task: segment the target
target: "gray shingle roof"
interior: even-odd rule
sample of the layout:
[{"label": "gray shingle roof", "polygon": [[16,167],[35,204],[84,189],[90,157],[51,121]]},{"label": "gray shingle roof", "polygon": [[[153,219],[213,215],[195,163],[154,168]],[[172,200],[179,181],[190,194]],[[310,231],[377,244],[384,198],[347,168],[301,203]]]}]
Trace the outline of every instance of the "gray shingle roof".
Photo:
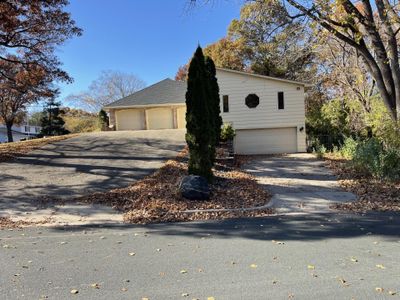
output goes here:
[{"label": "gray shingle roof", "polygon": [[154,105],[174,103],[185,103],[186,82],[172,80],[168,78],[145,88],[128,96],[109,104],[104,108],[113,108],[126,107],[140,105]]}]

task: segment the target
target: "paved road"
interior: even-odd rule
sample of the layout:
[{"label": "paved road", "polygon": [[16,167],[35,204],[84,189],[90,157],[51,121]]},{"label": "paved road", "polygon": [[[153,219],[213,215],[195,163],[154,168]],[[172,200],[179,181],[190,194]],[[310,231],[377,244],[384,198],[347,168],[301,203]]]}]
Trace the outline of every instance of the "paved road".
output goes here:
[{"label": "paved road", "polygon": [[[186,299],[206,299],[213,296],[216,300],[260,299],[399,299],[400,287],[400,215],[387,214],[359,216],[322,214],[311,216],[291,216],[219,221],[97,228],[73,227],[56,229],[34,228],[10,231],[6,230],[0,231],[0,299],[52,299],[141,299],[145,297],[151,300]],[[80,292],[74,296],[69,293],[75,288]],[[98,289],[91,287],[95,282],[99,285]],[[398,293],[392,296],[389,291]]]},{"label": "paved road", "polygon": [[298,153],[279,156],[256,156],[244,166],[245,170],[256,176],[260,184],[273,193],[270,205],[276,209],[278,213],[317,213],[330,212],[329,206],[333,203],[338,202],[347,202],[356,200],[356,195],[342,190],[339,185],[337,179],[325,165],[324,161],[316,159],[314,155],[305,153]]},{"label": "paved road", "polygon": [[184,130],[160,130],[150,131],[127,131],[91,133],[47,145],[16,160],[0,164],[0,215],[29,212],[36,208],[36,200],[45,197],[68,198],[94,192],[103,191],[119,187],[124,187],[152,172],[163,164],[165,160],[176,155],[184,146]]}]

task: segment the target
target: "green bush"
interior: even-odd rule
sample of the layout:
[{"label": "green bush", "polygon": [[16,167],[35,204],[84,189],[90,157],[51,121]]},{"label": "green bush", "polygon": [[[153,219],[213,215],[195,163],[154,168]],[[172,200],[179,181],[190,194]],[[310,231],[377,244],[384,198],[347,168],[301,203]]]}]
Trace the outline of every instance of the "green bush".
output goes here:
[{"label": "green bush", "polygon": [[348,138],[345,138],[343,145],[340,149],[339,152],[341,156],[347,159],[352,159],[356,151],[358,144],[358,142],[351,137],[346,137]]},{"label": "green bush", "polygon": [[352,161],[354,167],[360,171],[365,172],[371,175],[376,177],[380,177],[381,173],[381,156],[383,152],[383,148],[380,142],[376,138],[372,138],[368,140],[358,144],[354,153]]},{"label": "green bush", "polygon": [[327,149],[324,145],[318,144],[317,143],[316,147],[315,147],[313,152],[316,154],[317,158],[323,158],[327,151]]},{"label": "green bush", "polygon": [[222,128],[221,133],[221,140],[223,141],[232,140],[236,134],[234,129],[231,124],[225,123]]},{"label": "green bush", "polygon": [[400,151],[397,149],[391,148],[383,154],[381,156],[381,176],[388,179],[393,180],[400,180]]}]

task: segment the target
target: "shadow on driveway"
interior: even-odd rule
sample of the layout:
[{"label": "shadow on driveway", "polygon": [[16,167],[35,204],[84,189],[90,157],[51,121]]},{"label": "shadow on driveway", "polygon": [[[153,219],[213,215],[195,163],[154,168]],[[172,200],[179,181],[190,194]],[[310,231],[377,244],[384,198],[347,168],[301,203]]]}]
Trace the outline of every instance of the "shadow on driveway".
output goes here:
[{"label": "shadow on driveway", "polygon": [[44,146],[12,161],[0,163],[0,212],[16,210],[23,213],[37,209],[41,199],[46,198],[67,199],[95,192],[100,192],[127,186],[158,169],[167,160],[175,156],[184,146],[184,130],[162,130],[150,131],[136,131],[102,132],[86,134]]},{"label": "shadow on driveway", "polygon": [[226,239],[272,240],[283,241],[295,240],[306,241],[314,241],[332,239],[352,239],[369,235],[380,236],[388,240],[399,241],[400,237],[400,214],[396,213],[377,213],[359,214],[341,214],[339,213],[306,215],[274,216],[259,218],[230,219],[219,221],[209,221],[178,223],[166,223],[142,225],[122,225],[86,226],[53,227],[50,231],[77,231],[91,229],[114,229],[130,231],[137,230],[145,231],[152,235],[169,236],[181,236],[195,239],[200,238],[206,238],[210,236]]}]

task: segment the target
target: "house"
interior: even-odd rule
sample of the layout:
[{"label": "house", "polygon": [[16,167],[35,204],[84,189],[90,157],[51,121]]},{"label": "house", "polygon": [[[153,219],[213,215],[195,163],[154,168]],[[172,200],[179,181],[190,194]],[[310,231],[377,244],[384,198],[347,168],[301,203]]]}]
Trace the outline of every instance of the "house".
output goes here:
[{"label": "house", "polygon": [[[217,68],[217,77],[220,90],[221,101],[220,105],[223,122],[232,124],[236,131],[234,146],[236,154],[266,154],[302,152],[306,151],[305,114],[305,89],[309,86],[305,83],[227,69]],[[118,130],[174,129],[185,129],[185,118],[186,108],[185,103],[186,83],[167,79],[159,82],[133,94],[108,105],[104,109],[109,113],[111,126]]]},{"label": "house", "polygon": [[[41,126],[35,126],[24,124],[20,124],[22,125],[14,125],[12,126],[13,138],[14,141],[19,141],[22,139],[28,139],[33,136],[35,136],[39,134],[41,130]],[[0,123],[0,143],[3,143],[8,141],[7,134],[7,130],[5,125]]]}]

